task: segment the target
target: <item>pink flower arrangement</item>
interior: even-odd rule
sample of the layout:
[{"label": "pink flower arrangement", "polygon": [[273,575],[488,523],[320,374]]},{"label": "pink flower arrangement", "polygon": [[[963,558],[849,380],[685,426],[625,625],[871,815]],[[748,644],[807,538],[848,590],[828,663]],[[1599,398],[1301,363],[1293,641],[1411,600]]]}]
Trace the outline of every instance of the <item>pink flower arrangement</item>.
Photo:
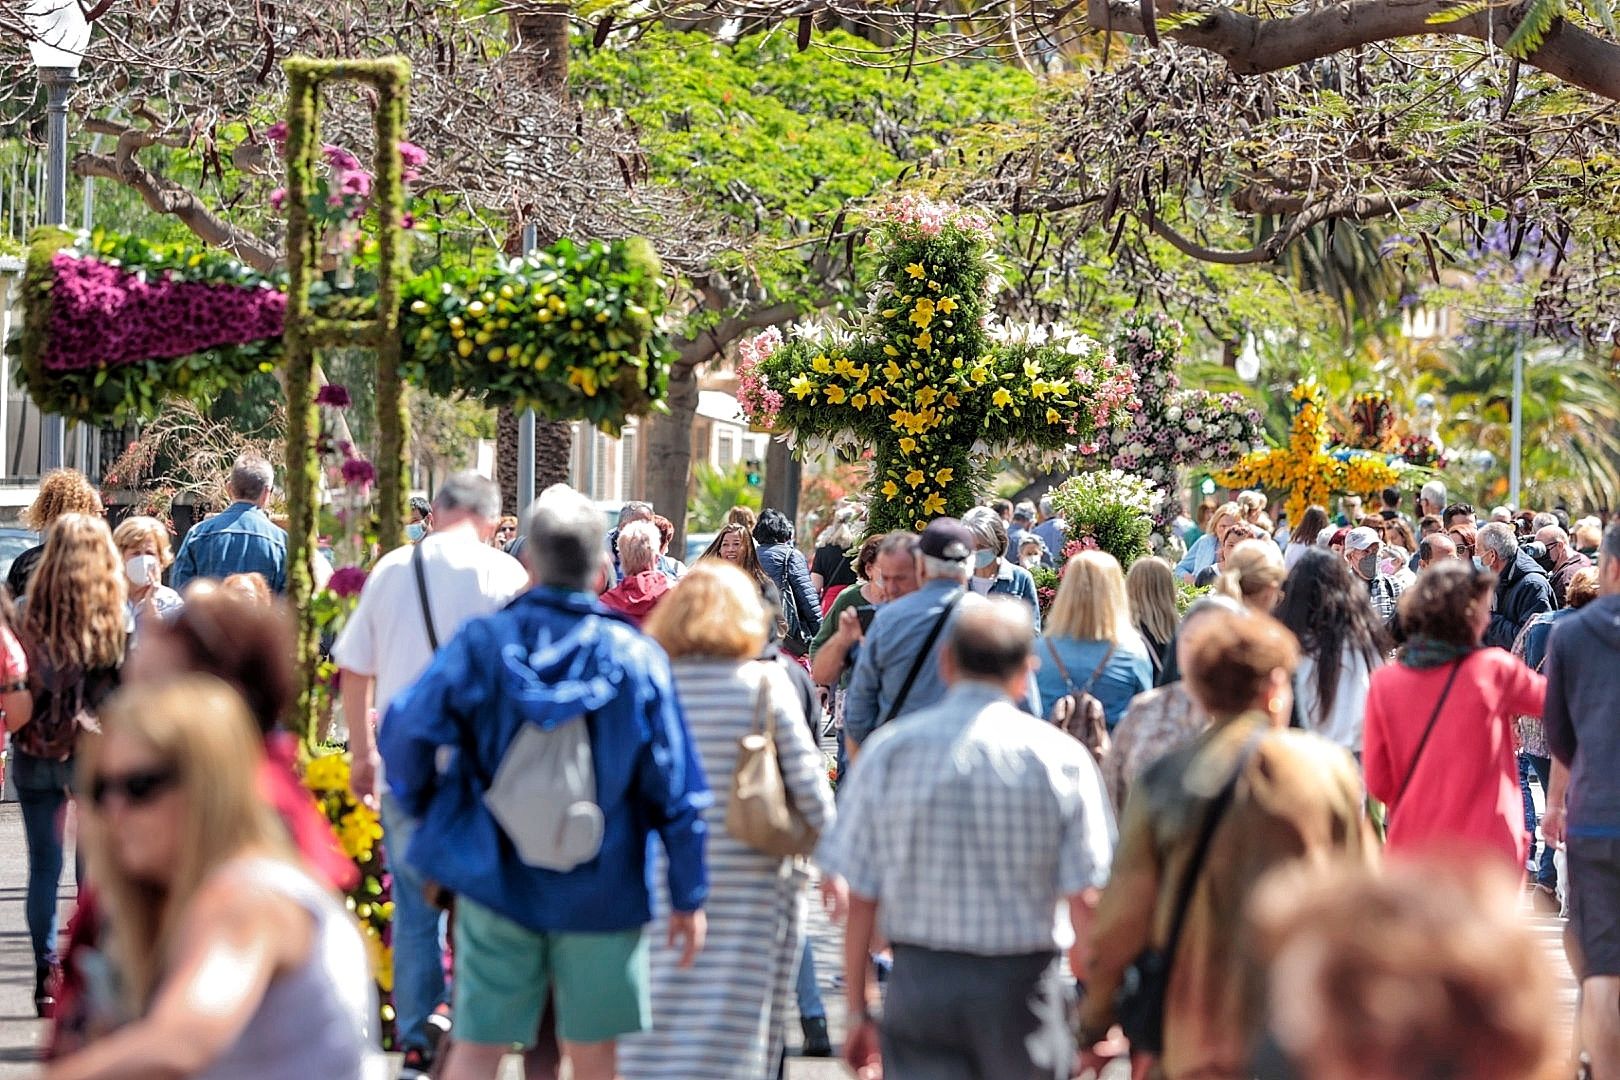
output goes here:
[{"label": "pink flower arrangement", "polygon": [[738,401],[752,424],[768,428],[774,424],[783,406],[783,399],[780,393],[770,388],[765,379],[758,371],[759,365],[780,348],[783,342],[781,331],[775,327],[770,327],[762,333],[739,344],[736,370],[738,381]]},{"label": "pink flower arrangement", "polygon": [[345,599],[358,596],[362,590],[368,575],[366,570],[356,566],[346,566],[336,570],[329,579],[327,587],[334,595]]},{"label": "pink flower arrangement", "polygon": [[926,237],[937,237],[949,226],[953,226],[965,233],[981,238],[987,236],[990,230],[988,221],[981,214],[963,209],[949,202],[938,201],[913,193],[908,192],[882,208],[879,213],[880,220],[907,229],[912,229]]},{"label": "pink flower arrangement", "polygon": [[44,365],[48,370],[69,371],[176,358],[222,346],[243,344],[281,336],[283,331],[286,295],[269,288],[174,280],[170,274],[139,275],[95,258],[84,258],[63,250],[52,257],[53,277]]}]

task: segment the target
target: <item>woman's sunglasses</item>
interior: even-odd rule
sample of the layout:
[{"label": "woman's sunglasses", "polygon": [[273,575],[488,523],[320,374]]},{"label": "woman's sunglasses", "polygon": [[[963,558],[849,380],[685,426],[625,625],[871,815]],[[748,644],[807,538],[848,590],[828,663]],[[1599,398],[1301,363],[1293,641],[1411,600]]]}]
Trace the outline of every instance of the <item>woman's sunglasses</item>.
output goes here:
[{"label": "woman's sunglasses", "polygon": [[90,794],[92,804],[98,809],[103,809],[115,795],[131,806],[143,806],[153,801],[175,785],[179,778],[177,770],[171,767],[142,770],[115,776],[99,776],[92,782]]}]

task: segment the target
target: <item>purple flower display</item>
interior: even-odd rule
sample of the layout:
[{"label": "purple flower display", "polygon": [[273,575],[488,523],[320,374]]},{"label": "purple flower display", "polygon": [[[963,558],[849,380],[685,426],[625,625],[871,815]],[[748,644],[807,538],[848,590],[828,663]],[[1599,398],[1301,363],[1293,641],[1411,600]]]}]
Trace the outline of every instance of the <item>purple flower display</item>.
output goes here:
[{"label": "purple flower display", "polygon": [[286,295],[266,287],[174,281],[167,272],[148,278],[95,259],[58,251],[51,261],[54,273],[44,365],[48,370],[67,371],[116,366],[149,360],[178,358],[209,349],[278,337],[283,333]]},{"label": "purple flower display", "polygon": [[341,467],[341,475],[346,485],[358,488],[368,488],[376,482],[376,471],[372,463],[363,458],[353,457],[345,460]]},{"label": "purple flower display", "polygon": [[367,571],[357,566],[346,566],[336,570],[329,580],[327,587],[334,595],[343,598],[351,598],[359,595],[367,578]]},{"label": "purple flower display", "polygon": [[318,390],[315,397],[315,404],[340,409],[345,409],[351,406],[351,395],[344,385],[333,383],[327,383]]}]

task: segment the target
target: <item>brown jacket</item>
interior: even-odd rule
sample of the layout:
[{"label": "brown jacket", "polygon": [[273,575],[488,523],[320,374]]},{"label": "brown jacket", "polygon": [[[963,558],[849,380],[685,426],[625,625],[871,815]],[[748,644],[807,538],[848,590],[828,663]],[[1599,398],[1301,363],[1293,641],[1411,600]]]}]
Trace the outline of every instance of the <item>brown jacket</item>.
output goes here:
[{"label": "brown jacket", "polygon": [[[1215,832],[1188,909],[1171,975],[1165,1011],[1165,1050],[1157,1073],[1172,1080],[1209,1080],[1247,1076],[1246,1065],[1262,1024],[1263,992],[1251,966],[1244,912],[1254,885],[1267,871],[1298,859],[1373,858],[1373,846],[1366,830],[1361,783],[1350,755],[1326,740],[1304,732],[1276,730],[1264,733]],[[1174,905],[1207,809],[1229,776],[1246,744],[1268,721],[1255,713],[1216,727],[1154,764],[1130,790],[1111,878],[1095,917],[1088,993],[1082,1015],[1083,1038],[1089,1043],[1104,1037],[1114,1020],[1114,999],[1124,971],[1150,942],[1162,948],[1168,936]]]}]

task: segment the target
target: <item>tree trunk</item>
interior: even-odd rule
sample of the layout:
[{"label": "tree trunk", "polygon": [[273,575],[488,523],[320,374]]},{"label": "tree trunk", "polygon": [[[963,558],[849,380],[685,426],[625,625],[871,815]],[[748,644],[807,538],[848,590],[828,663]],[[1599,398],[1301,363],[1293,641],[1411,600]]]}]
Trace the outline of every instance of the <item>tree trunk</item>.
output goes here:
[{"label": "tree trunk", "polygon": [[[509,38],[513,47],[512,56],[525,80],[565,100],[568,96],[569,60],[569,3],[521,2],[509,6]],[[553,484],[570,482],[573,432],[570,422],[537,419],[535,427],[535,495]],[[518,416],[511,408],[502,408],[498,414],[497,468],[503,503],[510,513],[522,513],[527,507],[517,507]],[[541,244],[556,239],[542,221],[535,221]],[[519,233],[534,209],[526,206],[514,225]]]},{"label": "tree trunk", "polygon": [[763,507],[779,509],[791,521],[797,523],[800,503],[802,469],[791,448],[785,443],[773,439],[768,445],[766,458],[764,462],[764,480],[762,493]]},{"label": "tree trunk", "polygon": [[[535,426],[535,496],[552,484],[569,484],[572,479],[572,454],[573,426],[569,422],[538,419]],[[496,480],[500,488],[503,513],[520,515],[528,508],[520,504],[518,489],[519,435],[519,413],[508,407],[502,407],[497,414]]]},{"label": "tree trunk", "polygon": [[646,423],[647,437],[647,499],[676,526],[669,550],[678,553],[684,551],[688,492],[688,480],[692,454],[692,428],[697,408],[699,384],[696,367],[680,364],[672,368],[668,398],[669,414],[650,418]]}]

